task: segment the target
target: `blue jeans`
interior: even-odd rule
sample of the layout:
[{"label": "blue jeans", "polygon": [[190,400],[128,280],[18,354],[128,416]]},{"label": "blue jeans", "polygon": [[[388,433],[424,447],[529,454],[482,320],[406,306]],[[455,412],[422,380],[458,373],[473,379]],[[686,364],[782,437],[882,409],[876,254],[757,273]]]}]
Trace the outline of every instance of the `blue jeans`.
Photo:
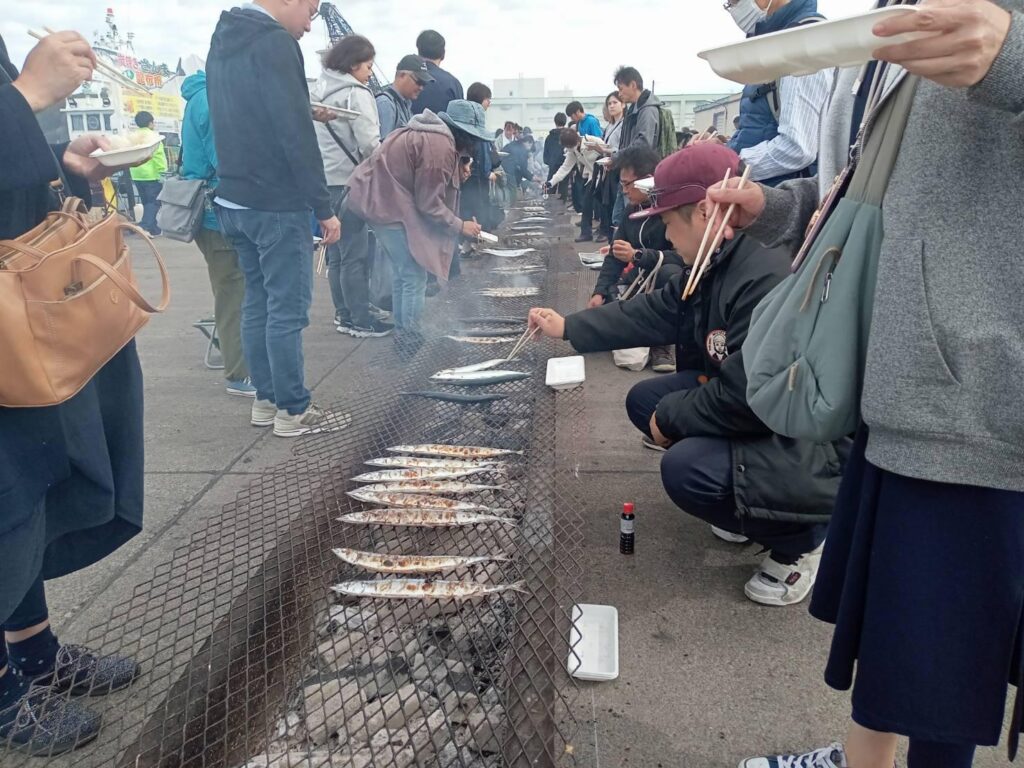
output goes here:
[{"label": "blue jeans", "polygon": [[[672,501],[686,512],[718,528],[746,536],[756,543],[770,550],[777,561],[792,564],[801,556],[814,550],[825,540],[827,524],[789,522],[754,518],[737,519],[734,494],[732,448],[729,438],[711,437],[688,437],[675,444],[664,454],[661,465],[663,484]],[[662,398],[670,393],[699,387],[697,372],[689,371],[648,379],[633,387],[626,400],[627,413],[634,425],[650,437],[650,419]]]},{"label": "blue jeans", "polygon": [[282,212],[231,209],[218,207],[218,217],[225,236],[237,252],[246,283],[241,325],[243,348],[258,398],[275,403],[279,409],[295,415],[305,412],[312,396],[304,384],[304,363],[301,332],[309,323],[309,310],[312,300],[313,244],[308,211]]},{"label": "blue jeans", "polygon": [[160,205],[158,197],[162,189],[162,182],[155,180],[149,181],[135,181],[134,183],[138,190],[143,208],[143,216],[139,224],[141,228],[152,234],[159,231],[156,218]]},{"label": "blue jeans", "polygon": [[376,237],[379,245],[385,249],[391,260],[393,276],[393,315],[396,327],[400,329],[411,330],[419,329],[424,306],[427,277],[427,271],[415,261],[411,253],[405,228],[400,226],[375,226]]}]

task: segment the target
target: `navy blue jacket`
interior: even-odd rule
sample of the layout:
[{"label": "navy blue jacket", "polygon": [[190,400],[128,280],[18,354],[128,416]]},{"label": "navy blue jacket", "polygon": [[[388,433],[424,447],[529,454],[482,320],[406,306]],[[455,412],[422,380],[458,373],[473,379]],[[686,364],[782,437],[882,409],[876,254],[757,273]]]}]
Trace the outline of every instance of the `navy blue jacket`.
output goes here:
[{"label": "navy blue jacket", "polygon": [[212,39],[206,73],[209,106],[219,166],[218,196],[245,207],[267,211],[299,211],[312,209],[319,221],[333,217],[324,169],[312,118],[303,57],[297,41],[272,17],[260,11],[236,9],[222,13]]},{"label": "navy blue jacket", "polygon": [[446,110],[450,101],[464,99],[463,87],[459,80],[450,73],[430,61],[426,61],[426,67],[435,80],[424,87],[419,97],[412,103],[412,114],[420,114],[429,109],[436,114]]},{"label": "navy blue jacket", "polygon": [[[779,96],[773,93],[776,83],[744,86],[741,100],[739,128],[732,137],[728,146],[738,153],[745,149],[770,141],[778,136],[779,125],[769,100]],[[757,25],[750,38],[794,27],[810,18],[819,17],[817,0],[793,0],[790,3]],[[786,180],[814,175],[814,166],[807,170],[766,180],[761,182],[773,187]]]}]

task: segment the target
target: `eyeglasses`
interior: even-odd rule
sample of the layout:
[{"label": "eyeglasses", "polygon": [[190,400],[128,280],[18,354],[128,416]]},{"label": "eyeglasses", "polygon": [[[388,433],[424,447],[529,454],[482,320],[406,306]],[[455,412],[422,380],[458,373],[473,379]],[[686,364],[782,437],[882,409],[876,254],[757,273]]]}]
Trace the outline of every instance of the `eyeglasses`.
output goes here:
[{"label": "eyeglasses", "polygon": [[637,180],[636,179],[628,181],[622,180],[620,179],[619,183],[621,187],[624,191],[628,190],[634,186]]},{"label": "eyeglasses", "polygon": [[310,22],[316,21],[321,15],[320,8],[318,3],[314,1],[312,5],[312,12],[310,18]]}]

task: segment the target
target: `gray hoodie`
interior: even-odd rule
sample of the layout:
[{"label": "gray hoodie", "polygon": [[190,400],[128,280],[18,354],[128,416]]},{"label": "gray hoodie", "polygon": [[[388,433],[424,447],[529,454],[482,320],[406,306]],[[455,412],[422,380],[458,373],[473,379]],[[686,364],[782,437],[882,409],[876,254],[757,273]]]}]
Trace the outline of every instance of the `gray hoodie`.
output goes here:
[{"label": "gray hoodie", "polygon": [[[312,100],[360,112],[360,116],[354,120],[336,119],[329,124],[354,158],[360,162],[369,157],[380,143],[379,123],[376,103],[372,91],[350,74],[324,69],[311,96]],[[315,123],[317,137],[329,186],[346,186],[356,165],[323,124]]]},{"label": "gray hoodie", "polygon": [[[861,412],[870,431],[868,460],[886,470],[912,478],[1024,492],[1024,257],[1024,220],[1018,209],[1024,161],[1024,0],[995,0],[1014,14],[1007,41],[987,77],[971,89],[948,89],[925,80],[920,84],[883,206],[885,227]],[[812,179],[785,183],[776,190],[766,189],[767,208],[748,233],[769,245],[798,241],[820,197],[818,182]],[[822,178],[831,180],[848,146],[851,73],[843,72],[822,130]]]}]

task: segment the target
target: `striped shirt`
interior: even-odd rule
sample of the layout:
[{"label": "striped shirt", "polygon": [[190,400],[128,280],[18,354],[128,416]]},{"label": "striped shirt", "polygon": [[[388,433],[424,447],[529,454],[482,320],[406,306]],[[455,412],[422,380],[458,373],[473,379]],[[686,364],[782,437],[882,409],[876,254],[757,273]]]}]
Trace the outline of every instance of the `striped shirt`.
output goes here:
[{"label": "striped shirt", "polygon": [[814,163],[818,153],[821,116],[826,107],[833,86],[834,70],[829,69],[801,77],[783,77],[779,84],[780,115],[779,120],[779,135],[758,145],[742,150],[740,154],[743,161],[752,168],[751,179],[755,181],[770,179],[801,171]]}]

